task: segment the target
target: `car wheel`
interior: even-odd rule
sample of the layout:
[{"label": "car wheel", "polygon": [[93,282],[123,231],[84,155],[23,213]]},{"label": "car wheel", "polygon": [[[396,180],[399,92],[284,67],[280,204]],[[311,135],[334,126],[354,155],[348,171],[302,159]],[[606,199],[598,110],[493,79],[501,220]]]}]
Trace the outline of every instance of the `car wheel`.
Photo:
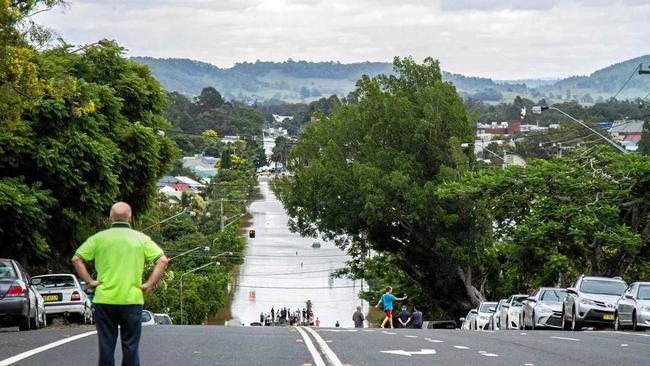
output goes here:
[{"label": "car wheel", "polygon": [[569,330],[569,324],[566,320],[566,314],[564,310],[565,309],[563,309],[561,317],[561,328],[564,332],[565,331]]},{"label": "car wheel", "polygon": [[505,327],[502,329],[506,330],[510,329],[509,322],[509,320],[507,316],[505,319]]},{"label": "car wheel", "polygon": [[638,329],[637,322],[636,311],[633,311],[632,316],[632,329],[633,331],[637,331]]},{"label": "car wheel", "polygon": [[28,315],[19,325],[19,330],[22,331],[27,331],[31,329],[31,319]]},{"label": "car wheel", "polygon": [[575,309],[573,309],[572,315],[571,330],[574,331],[579,331],[581,330],[581,326],[577,319],[577,317]]},{"label": "car wheel", "polygon": [[622,326],[621,326],[618,312],[615,312],[614,329],[616,331],[620,331],[622,330]]},{"label": "car wheel", "polygon": [[42,328],[46,328],[47,326],[47,317],[45,313],[46,312],[42,312],[40,322],[41,320],[41,326]]},{"label": "car wheel", "polygon": [[531,317],[531,330],[535,330],[536,329],[535,326],[535,316],[534,311]]}]

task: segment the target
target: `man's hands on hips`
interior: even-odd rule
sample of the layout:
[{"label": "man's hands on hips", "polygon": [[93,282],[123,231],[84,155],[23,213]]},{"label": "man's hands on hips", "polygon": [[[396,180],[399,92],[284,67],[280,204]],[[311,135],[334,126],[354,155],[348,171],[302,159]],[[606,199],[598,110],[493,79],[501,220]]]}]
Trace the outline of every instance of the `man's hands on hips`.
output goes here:
[{"label": "man's hands on hips", "polygon": [[154,286],[148,282],[146,282],[138,286],[143,292],[146,296],[147,295],[153,290]]},{"label": "man's hands on hips", "polygon": [[101,281],[93,280],[92,280],[88,282],[87,285],[92,288],[95,288],[101,285],[102,283]]}]

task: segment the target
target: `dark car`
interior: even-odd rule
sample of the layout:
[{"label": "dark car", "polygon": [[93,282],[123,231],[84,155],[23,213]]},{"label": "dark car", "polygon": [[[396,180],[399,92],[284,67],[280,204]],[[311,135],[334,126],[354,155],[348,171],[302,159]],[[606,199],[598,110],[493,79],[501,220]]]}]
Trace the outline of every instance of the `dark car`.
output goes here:
[{"label": "dark car", "polygon": [[11,327],[18,326],[21,331],[39,328],[46,324],[43,300],[41,296],[30,282],[30,278],[18,262],[11,259],[0,259],[0,326],[5,327]]}]

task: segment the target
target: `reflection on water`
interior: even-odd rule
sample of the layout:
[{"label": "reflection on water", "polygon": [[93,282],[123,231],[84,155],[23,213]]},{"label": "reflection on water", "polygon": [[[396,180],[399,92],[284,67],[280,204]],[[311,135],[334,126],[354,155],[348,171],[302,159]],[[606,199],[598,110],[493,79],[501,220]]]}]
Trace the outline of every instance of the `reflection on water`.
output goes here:
[{"label": "reflection on water", "polygon": [[[333,326],[337,320],[345,327],[352,327],[352,314],[360,303],[357,296],[360,289],[360,282],[347,279],[334,279],[328,274],[343,266],[348,257],[331,243],[312,238],[303,238],[289,231],[287,224],[288,218],[281,204],[270,189],[267,182],[260,182],[261,199],[252,203],[250,207],[252,217],[249,229],[256,230],[256,238],[248,240],[245,262],[241,267],[231,309],[233,317],[239,320],[246,325],[259,320],[261,312],[269,313],[272,307],[276,309],[287,307],[293,310],[305,308],[305,302],[310,299],[313,304],[314,316],[319,317],[322,326]],[[312,248],[313,242],[320,242],[321,248]]]}]

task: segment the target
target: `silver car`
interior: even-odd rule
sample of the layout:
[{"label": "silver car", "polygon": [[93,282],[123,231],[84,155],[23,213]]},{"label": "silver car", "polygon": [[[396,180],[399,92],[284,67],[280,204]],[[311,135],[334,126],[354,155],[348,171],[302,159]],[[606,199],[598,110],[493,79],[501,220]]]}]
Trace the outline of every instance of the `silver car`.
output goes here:
[{"label": "silver car", "polygon": [[520,311],[522,306],[522,302],[528,297],[528,295],[522,294],[515,294],[517,295],[512,295],[507,299],[506,303],[502,305],[501,309],[501,313],[499,317],[500,323],[498,328],[504,330],[513,329],[519,329],[520,320]]},{"label": "silver car", "polygon": [[73,317],[78,321],[82,323],[89,324],[93,323],[93,317],[91,305],[86,293],[83,290],[80,283],[74,275],[70,274],[49,274],[32,277],[32,282],[36,287],[44,300],[46,315],[49,317],[57,315],[61,315],[67,318]]},{"label": "silver car", "polygon": [[474,325],[473,330],[487,330],[490,319],[493,314],[496,310],[497,302],[481,302],[478,308],[478,312],[477,316],[474,321]]},{"label": "silver car", "polygon": [[563,303],[562,324],[562,329],[575,331],[580,330],[585,326],[610,326],[614,324],[615,314],[615,304],[627,288],[627,284],[620,278],[597,277],[581,275],[567,290],[567,295]]},{"label": "silver car", "polygon": [[500,318],[502,306],[506,303],[507,303],[507,299],[501,299],[498,303],[495,311],[490,318],[489,327],[489,329],[494,330],[499,330],[500,328]]},{"label": "silver car", "polygon": [[562,323],[562,307],[566,294],[566,290],[556,288],[542,287],[533,292],[522,307],[521,314],[522,329],[551,328],[560,328]]},{"label": "silver car", "polygon": [[470,330],[472,329],[477,315],[478,313],[477,309],[472,309],[467,313],[466,317],[462,317],[459,319],[462,324],[460,329]]},{"label": "silver car", "polygon": [[650,282],[637,282],[630,285],[622,296],[616,303],[615,324],[615,329],[620,331],[624,327],[629,327],[633,330],[650,327]]}]

